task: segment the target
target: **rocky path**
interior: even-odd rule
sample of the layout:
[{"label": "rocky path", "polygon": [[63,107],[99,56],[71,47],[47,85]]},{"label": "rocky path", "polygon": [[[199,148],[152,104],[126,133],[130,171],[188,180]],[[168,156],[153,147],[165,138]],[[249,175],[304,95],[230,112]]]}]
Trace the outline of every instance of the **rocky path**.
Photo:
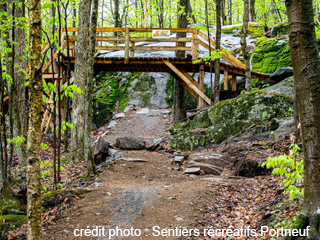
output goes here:
[{"label": "rocky path", "polygon": [[[146,162],[130,162],[118,161],[113,164],[105,165],[104,171],[94,179],[95,190],[86,194],[84,198],[75,201],[73,206],[65,211],[62,217],[58,220],[56,225],[50,227],[45,230],[43,239],[94,239],[98,240],[109,239],[133,239],[131,231],[130,236],[120,236],[127,234],[123,229],[137,229],[136,235],[140,235],[135,239],[161,239],[165,237],[153,236],[159,233],[153,229],[168,229],[188,227],[202,227],[201,222],[195,218],[196,206],[194,200],[203,193],[209,183],[222,181],[221,177],[210,177],[192,175],[186,176],[177,165],[171,163],[172,156],[164,152],[152,152],[144,150],[121,151],[123,158],[142,159]],[[117,137],[132,136],[152,139],[163,135],[171,123],[171,116],[169,110],[162,110],[150,111],[138,109],[131,109],[117,119],[117,123],[109,131],[105,136],[109,141],[115,142]],[[84,229],[101,229],[106,228],[105,237],[100,231],[100,236],[85,236]],[[118,231],[118,236],[108,235],[109,231]],[[176,236],[166,237],[166,239],[180,239]]]}]

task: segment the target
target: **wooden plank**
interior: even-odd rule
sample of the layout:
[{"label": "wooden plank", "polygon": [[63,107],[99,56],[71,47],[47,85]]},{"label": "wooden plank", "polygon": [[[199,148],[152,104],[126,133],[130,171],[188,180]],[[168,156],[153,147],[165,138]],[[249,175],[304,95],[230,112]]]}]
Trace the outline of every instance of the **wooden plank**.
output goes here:
[{"label": "wooden plank", "polygon": [[199,48],[197,39],[198,39],[197,29],[193,29],[192,38],[191,46],[191,50],[192,60],[194,61],[198,60],[199,56],[199,52],[198,50]]},{"label": "wooden plank", "polygon": [[[43,73],[42,76],[43,79],[50,79],[48,80],[52,79],[52,73]],[[54,74],[54,79],[57,79],[58,78],[58,74]]]},{"label": "wooden plank", "polygon": [[124,59],[124,63],[127,64],[129,63],[129,47],[130,35],[129,28],[124,29],[126,30],[125,33],[125,52]]},{"label": "wooden plank", "polygon": [[178,81],[191,95],[197,100],[199,98],[198,94],[193,91],[178,75],[174,73],[171,75],[174,75],[174,78],[178,80]]},{"label": "wooden plank", "polygon": [[224,90],[228,90],[228,84],[229,86],[228,77],[228,72],[226,71],[224,71]]},{"label": "wooden plank", "polygon": [[137,47],[133,47],[132,50],[150,51],[174,51],[178,50],[185,51],[189,51],[192,49],[189,47],[178,47],[174,46],[162,47],[163,46],[159,47],[155,47],[157,46],[152,47],[136,46]]},{"label": "wooden plank", "polygon": [[185,75],[194,85],[200,89],[201,89],[200,84],[189,75],[185,70],[179,69],[179,71]]},{"label": "wooden plank", "polygon": [[[222,58],[227,61],[231,64],[238,67],[245,68],[245,65],[240,60],[235,57],[230,53],[228,52],[224,52],[226,53],[222,55]],[[209,39],[207,35],[200,31],[198,31],[198,33],[202,38],[208,42],[210,41],[211,45],[212,47],[213,45],[212,51],[214,51],[216,44],[211,38]],[[204,45],[208,46],[205,48],[209,49],[209,45],[200,40]],[[220,50],[224,50],[224,48],[222,47],[220,47]],[[201,42],[200,44],[202,45]]]},{"label": "wooden plank", "polygon": [[[180,38],[175,37],[168,39],[155,39],[151,37],[130,37],[130,41],[133,42],[191,42],[191,38],[184,37],[180,37]],[[123,42],[125,41],[125,37],[112,37],[96,36],[96,41],[107,42]],[[77,36],[69,36],[69,41],[77,41]],[[65,39],[66,41],[66,36]]]},{"label": "wooden plank", "polygon": [[[204,65],[200,65],[199,70],[199,87],[200,85],[199,89],[204,92],[205,88],[204,87]],[[199,109],[203,108],[205,104],[202,98],[200,97],[198,97],[198,101],[197,108]]]},{"label": "wooden plank", "polygon": [[210,105],[211,105],[211,100],[197,87],[182,73],[169,61],[167,60],[163,60],[164,63],[174,72],[184,81],[185,81],[187,85],[199,95]]},{"label": "wooden plank", "polygon": [[[129,28],[130,32],[152,32],[152,30],[169,30],[172,32],[186,32],[190,33],[193,32],[193,29],[185,28]],[[97,28],[97,32],[125,32],[125,28],[115,28],[99,27],[101,28]],[[75,27],[70,27],[72,28],[68,28],[68,32],[77,32],[79,28]],[[90,32],[90,27],[89,30]]]},{"label": "wooden plank", "polygon": [[[135,50],[130,50],[130,57],[133,58],[134,56],[134,51]],[[132,42],[131,40],[131,49],[133,49],[135,46],[135,42]]]},{"label": "wooden plank", "polygon": [[236,75],[234,73],[232,76],[232,91],[236,91],[237,89],[236,79]]}]

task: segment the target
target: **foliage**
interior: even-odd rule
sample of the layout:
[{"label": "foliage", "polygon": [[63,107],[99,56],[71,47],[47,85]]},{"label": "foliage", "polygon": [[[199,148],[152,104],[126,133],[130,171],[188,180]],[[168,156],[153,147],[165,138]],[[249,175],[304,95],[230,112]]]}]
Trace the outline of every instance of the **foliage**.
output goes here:
[{"label": "foliage", "polygon": [[289,194],[289,198],[291,199],[300,197],[303,193],[304,189],[295,185],[298,183],[302,183],[303,181],[304,167],[303,160],[297,160],[299,153],[300,148],[296,145],[291,145],[292,151],[292,155],[286,155],[286,154],[268,158],[267,161],[261,164],[262,167],[266,166],[268,168],[273,168],[272,174],[276,175],[279,174],[281,178],[284,178],[280,184],[285,187],[285,193]]}]

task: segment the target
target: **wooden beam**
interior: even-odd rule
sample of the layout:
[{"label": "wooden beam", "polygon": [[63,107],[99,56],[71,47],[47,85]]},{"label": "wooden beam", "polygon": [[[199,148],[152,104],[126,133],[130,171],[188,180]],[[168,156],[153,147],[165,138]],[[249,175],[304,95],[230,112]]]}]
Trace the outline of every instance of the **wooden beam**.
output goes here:
[{"label": "wooden beam", "polygon": [[234,73],[232,76],[232,91],[236,91],[237,89],[236,76]]},{"label": "wooden beam", "polygon": [[[240,61],[240,60],[235,57],[230,53],[229,52],[225,52],[221,57],[229,63],[233,65],[238,67],[245,68],[245,64]],[[210,41],[212,47],[211,51],[212,49],[214,51],[216,44],[211,38],[209,39],[207,35],[200,31],[198,31],[198,33],[202,38],[208,42]],[[209,45],[200,40],[199,40],[200,42],[199,43],[203,46],[209,50]],[[222,47],[220,47],[220,50],[224,50],[224,48]]]},{"label": "wooden beam", "polygon": [[[133,58],[134,56],[134,51],[135,50],[130,50],[130,57]],[[132,42],[131,40],[131,49],[133,49],[135,46],[135,42]]]},{"label": "wooden beam", "polygon": [[[130,32],[152,32],[152,30],[169,30],[172,32],[185,32],[189,33],[193,32],[193,29],[185,28],[129,28]],[[99,27],[101,28],[97,28],[97,32],[125,32],[125,28],[115,28]],[[77,32],[79,28],[75,27],[70,27],[72,28],[68,28],[68,32]],[[89,30],[90,32],[90,27]],[[64,29],[63,31],[65,31]]]},{"label": "wooden beam", "polygon": [[173,75],[175,79],[177,79],[180,84],[193,96],[197,101],[199,97],[199,95],[192,90],[179,76],[175,73],[172,73],[172,75]]},{"label": "wooden beam", "polygon": [[[199,87],[200,85],[199,89],[204,92],[205,88],[204,90],[204,65],[200,65],[199,70]],[[197,108],[200,109],[204,107],[205,103],[201,97],[199,97],[198,100]]]},{"label": "wooden beam", "polygon": [[197,31],[198,31],[197,29],[193,29],[192,38],[191,46],[191,50],[192,60],[194,61],[198,60],[199,56],[199,50],[198,52],[199,47],[197,38],[198,36]]},{"label": "wooden beam", "polygon": [[[169,39],[155,39],[151,37],[130,37],[130,41],[133,42],[191,42],[191,38],[185,37],[173,37]],[[96,41],[107,42],[123,42],[125,41],[125,37],[110,37],[100,36],[96,36]],[[69,41],[77,41],[77,36],[69,36]],[[65,39],[66,41],[66,36]]]},{"label": "wooden beam", "polygon": [[226,71],[224,71],[224,90],[228,90],[229,81],[228,80],[228,72]]},{"label": "wooden beam", "polygon": [[127,64],[129,63],[129,53],[130,35],[129,28],[124,29],[126,30],[125,33],[125,50],[124,63]]},{"label": "wooden beam", "polygon": [[133,47],[132,50],[136,50],[149,51],[175,51],[179,50],[184,51],[189,51],[192,49],[189,47],[180,47],[175,46],[161,47],[163,46],[157,47],[156,46],[152,47],[136,46],[137,47]]},{"label": "wooden beam", "polygon": [[204,102],[205,100],[210,106],[211,104],[211,100],[196,86],[190,81],[188,77],[187,77],[176,68],[171,62],[167,60],[163,60],[164,63],[174,72],[193,90],[199,95],[203,98]]}]

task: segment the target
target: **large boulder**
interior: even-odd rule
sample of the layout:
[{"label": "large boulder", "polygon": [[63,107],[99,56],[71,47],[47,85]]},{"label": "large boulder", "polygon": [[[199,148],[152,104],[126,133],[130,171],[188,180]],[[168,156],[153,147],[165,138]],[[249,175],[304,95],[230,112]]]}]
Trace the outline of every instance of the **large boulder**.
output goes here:
[{"label": "large boulder", "polygon": [[288,33],[288,23],[279,23],[273,27],[271,31],[271,36],[272,38],[277,37],[284,36],[282,35],[287,35]]},{"label": "large boulder", "polygon": [[[182,150],[192,150],[200,146],[205,146],[214,143],[220,143],[232,136],[238,136],[245,132],[247,128],[267,124],[274,118],[288,117],[291,113],[288,109],[293,108],[293,101],[292,97],[275,93],[268,93],[261,91],[252,91],[254,92],[244,93],[233,99],[222,101],[208,109],[206,113],[202,113],[198,115],[192,120],[184,124],[177,124],[170,129],[172,134],[171,139],[172,147]],[[204,118],[207,114],[208,119]]]},{"label": "large boulder", "polygon": [[294,85],[294,78],[292,77],[290,77],[276,84],[271,86],[264,89],[263,90],[263,91],[268,93],[272,93],[274,92],[279,94],[288,95],[294,97],[295,92]]},{"label": "large boulder", "polygon": [[229,167],[233,165],[234,161],[235,160],[231,159],[226,160],[223,155],[219,154],[209,154],[211,155],[204,156],[200,156],[191,160],[186,167],[191,168],[198,167],[207,174],[210,174],[219,175],[223,172],[223,168]]},{"label": "large boulder", "polygon": [[93,144],[92,148],[93,152],[93,156],[95,164],[98,164],[105,161],[108,155],[108,150],[110,145],[109,142],[102,137],[100,136]]},{"label": "large boulder", "polygon": [[293,71],[292,67],[287,67],[283,68],[280,68],[273,73],[270,77],[271,79],[276,81],[277,82],[281,81],[289,77],[293,76]]},{"label": "large boulder", "polygon": [[144,140],[143,138],[135,137],[121,137],[116,139],[116,146],[121,149],[135,150],[139,150],[144,148],[145,144]]}]

